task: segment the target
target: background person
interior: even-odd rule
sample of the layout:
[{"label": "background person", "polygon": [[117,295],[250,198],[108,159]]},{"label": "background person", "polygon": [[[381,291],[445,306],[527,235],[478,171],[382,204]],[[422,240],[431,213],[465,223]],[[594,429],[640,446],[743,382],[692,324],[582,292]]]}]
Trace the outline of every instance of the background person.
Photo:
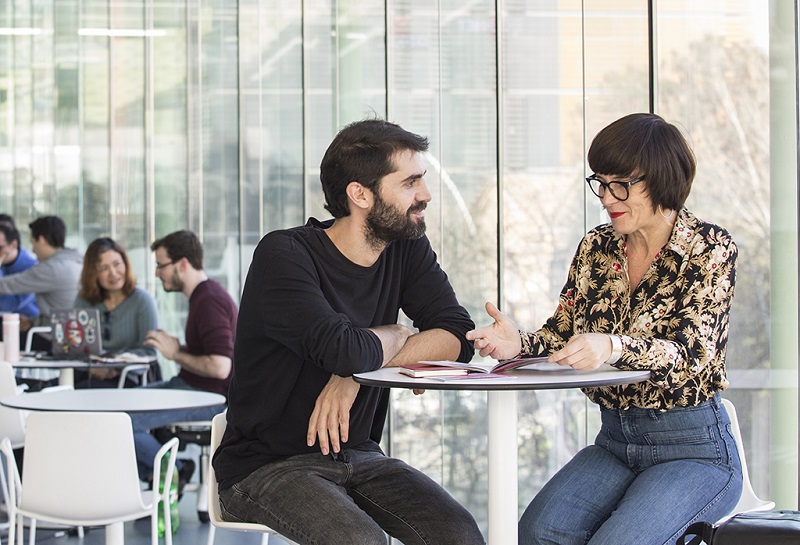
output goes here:
[{"label": "background person", "polygon": [[[335,138],[322,159],[320,176],[331,220],[321,222],[311,217],[305,226],[268,233],[256,248],[242,294],[225,435],[213,461],[219,483],[220,502],[225,520],[265,523],[297,543],[386,544],[386,532],[408,545],[471,545],[485,542],[472,516],[437,483],[403,461],[385,456],[379,446],[389,401],[389,389],[359,386],[351,377],[355,373],[427,359],[470,359],[474,351],[463,335],[474,326],[437,262],[425,232],[424,211],[430,198],[420,154],[428,148],[428,140],[384,120],[368,120],[347,125]],[[412,320],[419,333],[397,323],[400,308]]]},{"label": "background person", "polygon": [[588,153],[588,164],[595,173],[586,179],[612,220],[592,230],[581,241],[570,268],[556,313],[536,332],[519,331],[513,321],[487,302],[487,310],[495,323],[468,333],[481,355],[500,359],[548,355],[551,361],[580,370],[596,369],[605,362],[624,370],[651,370],[649,382],[583,390],[601,408],[602,426],[594,444],[583,449],[548,482],[528,506],[519,523],[519,544],[673,544],[691,522],[719,519],[729,513],[740,497],[742,484],[741,467],[728,416],[717,392],[726,388],[725,354],[738,251],[730,235],[717,225],[701,221],[684,207],[695,173],[695,157],[678,129],[654,114],[631,114],[612,123],[595,136]]},{"label": "background person", "polygon": [[[156,273],[166,292],[181,292],[190,300],[185,329],[185,344],[181,345],[178,339],[159,329],[149,331],[144,345],[158,350],[164,357],[177,363],[180,369],[178,375],[165,382],[150,384],[148,387],[210,391],[227,396],[231,370],[231,364],[238,311],[235,302],[220,283],[207,277],[203,269],[203,247],[193,232],[185,230],[174,232],[152,243],[151,248],[155,253]],[[152,479],[152,461],[161,444],[149,430],[177,422],[210,420],[226,407],[222,405],[197,409],[131,414],[140,479],[147,481]],[[189,480],[195,467],[192,460],[179,460],[178,468],[181,485]]]},{"label": "background person", "polygon": [[[154,361],[148,374],[148,380],[152,382],[162,379],[155,348],[143,346],[148,332],[158,327],[158,315],[154,299],[147,291],[137,287],[128,256],[124,249],[111,238],[103,237],[95,240],[86,249],[80,281],[80,292],[73,305],[77,308],[90,308],[99,310],[103,350],[111,353],[132,352],[139,355],[152,356]],[[120,371],[116,369],[98,367],[91,370],[91,379],[81,385],[95,387],[116,387]],[[131,386],[138,385],[131,376],[129,380]],[[76,373],[76,383],[81,384]]]},{"label": "background person", "polygon": [[[78,293],[78,280],[81,273],[83,257],[80,252],[64,247],[66,236],[66,226],[61,218],[54,216],[43,216],[29,224],[32,251],[37,257],[39,262],[27,270],[0,278],[0,294],[12,294],[35,293],[40,315],[32,320],[22,317],[20,321],[20,331],[24,332],[34,325],[50,325],[50,314],[52,310],[71,308]],[[35,347],[35,349],[49,350],[49,342]]]},{"label": "background person", "polygon": [[[13,221],[5,221],[0,217],[0,277],[21,273],[33,267],[38,261],[35,255],[20,246],[20,235]],[[37,318],[40,313],[34,292],[24,293],[0,295],[0,312],[11,313],[17,313],[31,321]],[[0,340],[2,340],[2,334],[0,330]],[[21,337],[24,339],[24,332]]]}]

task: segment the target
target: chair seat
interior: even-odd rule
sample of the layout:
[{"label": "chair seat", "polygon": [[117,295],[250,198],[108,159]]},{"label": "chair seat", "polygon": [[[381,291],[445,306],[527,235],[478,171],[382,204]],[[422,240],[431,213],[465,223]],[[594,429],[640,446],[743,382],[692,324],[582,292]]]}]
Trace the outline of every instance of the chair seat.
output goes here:
[{"label": "chair seat", "polygon": [[22,505],[17,508],[16,513],[27,517],[65,525],[70,527],[77,526],[105,526],[113,523],[130,521],[142,519],[150,516],[152,512],[152,503],[148,506],[143,508],[137,512],[133,512],[127,511],[109,515],[101,518],[89,517],[60,517],[49,514],[44,514],[37,510],[28,510]]},{"label": "chair seat", "polygon": [[[289,543],[295,543],[268,526],[254,523],[229,522],[222,519],[219,501],[218,488],[213,466],[210,462],[208,466],[209,482],[211,483],[208,487],[208,510],[212,526],[209,530],[207,545],[214,545],[215,528],[249,532],[262,532],[262,545],[268,545],[270,535],[279,535]],[[222,412],[213,418],[211,435],[210,456],[212,459],[214,452],[220,443],[226,427],[226,412]]]},{"label": "chair seat", "polygon": [[760,511],[771,510],[776,506],[775,502],[761,499],[757,496],[751,484],[746,460],[744,447],[738,420],[738,416],[735,407],[731,401],[723,398],[721,403],[725,408],[730,420],[732,434],[735,440],[741,464],[743,480],[742,490],[740,498],[737,504],[731,512],[716,523],[718,524],[730,518],[735,514],[752,511]]}]

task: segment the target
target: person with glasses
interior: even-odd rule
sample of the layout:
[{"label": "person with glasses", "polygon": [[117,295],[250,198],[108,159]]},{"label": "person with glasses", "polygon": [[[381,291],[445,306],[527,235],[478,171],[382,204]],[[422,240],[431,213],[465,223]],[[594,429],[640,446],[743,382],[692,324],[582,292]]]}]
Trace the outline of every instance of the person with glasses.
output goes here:
[{"label": "person with glasses", "polygon": [[[5,221],[0,217],[0,277],[21,273],[33,267],[38,261],[35,255],[20,245],[20,234],[12,219]],[[11,313],[17,313],[29,320],[33,320],[40,315],[35,293],[30,292],[26,293],[20,293],[0,295],[0,312]],[[0,331],[0,341],[3,335]]]},{"label": "person with glasses", "polygon": [[[19,331],[23,334],[33,326],[50,325],[50,315],[52,310],[71,308],[78,291],[78,281],[82,268],[83,256],[79,251],[65,247],[66,235],[66,226],[63,220],[56,216],[44,216],[38,218],[29,224],[31,249],[38,259],[38,263],[21,272],[0,277],[0,295],[35,293],[40,314],[32,319],[21,315]],[[42,337],[35,337],[33,347],[37,351],[50,349],[50,341]]]},{"label": "person with glasses", "polygon": [[607,364],[622,370],[650,370],[650,380],[638,384],[584,389],[584,393],[601,408],[601,428],[593,444],[579,451],[535,496],[519,521],[519,543],[569,545],[626,543],[673,544],[690,524],[699,520],[714,521],[728,514],[740,498],[742,486],[741,464],[719,392],[727,387],[725,356],[738,250],[729,232],[697,217],[684,206],[696,172],[695,156],[679,130],[657,115],[639,113],[625,116],[599,131],[588,151],[588,166],[595,172],[586,181],[612,221],[590,231],[579,244],[553,316],[534,332],[520,331],[512,320],[490,303],[485,306],[494,323],[467,333],[480,355],[501,359],[523,356],[545,356],[569,369],[590,370]]},{"label": "person with glasses", "polygon": [[[153,242],[150,247],[155,256],[155,274],[161,281],[165,292],[180,292],[189,300],[183,341],[161,329],[152,329],[147,334],[145,345],[154,348],[167,359],[176,363],[179,369],[178,374],[165,381],[149,384],[145,387],[158,388],[209,391],[227,396],[231,375],[234,340],[238,314],[238,307],[222,283],[208,277],[203,268],[203,247],[197,236],[191,231],[181,229]],[[225,409],[225,404],[212,407],[171,411],[131,413],[140,480],[152,482],[153,460],[161,444],[150,430],[178,422],[211,420],[214,416]],[[191,459],[178,459],[179,492],[192,475],[195,465]]]},{"label": "person with glasses", "polygon": [[[143,345],[149,331],[158,327],[158,314],[154,299],[150,293],[136,286],[136,282],[127,253],[116,241],[107,237],[101,237],[91,242],[86,250],[80,280],[80,290],[74,304],[75,308],[90,308],[99,310],[103,351],[111,353],[131,352],[137,355],[152,357],[153,362],[148,373],[148,380],[153,381],[162,379],[155,349]],[[116,387],[120,370],[99,367],[92,370],[87,379],[79,380],[76,374],[76,387]],[[132,376],[127,379],[126,386],[138,386],[137,377]]]}]

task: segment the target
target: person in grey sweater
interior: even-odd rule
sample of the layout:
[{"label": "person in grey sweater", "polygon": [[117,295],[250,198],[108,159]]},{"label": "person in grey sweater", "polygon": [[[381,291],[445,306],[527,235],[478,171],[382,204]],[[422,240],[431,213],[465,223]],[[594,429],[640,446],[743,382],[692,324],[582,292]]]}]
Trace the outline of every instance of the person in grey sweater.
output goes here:
[{"label": "person in grey sweater", "polygon": [[25,271],[0,278],[0,294],[35,293],[38,306],[41,314],[34,319],[21,318],[20,327],[21,333],[36,325],[49,325],[51,310],[72,308],[77,295],[83,260],[82,254],[74,249],[65,248],[66,228],[62,219],[56,216],[43,216],[29,224],[32,251],[37,256],[39,263]]}]

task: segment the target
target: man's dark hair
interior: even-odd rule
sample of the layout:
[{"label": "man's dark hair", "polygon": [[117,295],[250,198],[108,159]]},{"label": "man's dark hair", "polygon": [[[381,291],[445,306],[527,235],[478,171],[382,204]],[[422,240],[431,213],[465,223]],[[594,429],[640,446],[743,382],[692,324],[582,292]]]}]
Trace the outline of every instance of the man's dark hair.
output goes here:
[{"label": "man's dark hair", "polygon": [[177,261],[185,257],[196,270],[203,270],[203,248],[199,240],[195,234],[188,230],[181,230],[169,234],[162,238],[155,241],[151,244],[150,249],[154,251],[161,247],[165,249],[171,261]]},{"label": "man's dark hair", "polygon": [[45,240],[52,248],[63,248],[65,243],[66,235],[66,227],[64,221],[60,218],[56,216],[44,216],[38,218],[29,224],[31,236],[35,239],[43,236]]},{"label": "man's dark hair", "polygon": [[4,213],[0,213],[0,222],[8,223],[16,227],[15,221],[13,217],[10,215]]},{"label": "man's dark hair", "polygon": [[14,224],[0,219],[0,230],[4,235],[7,244],[10,244],[15,241],[17,242],[19,247],[20,237],[18,229],[16,228]]},{"label": "man's dark hair", "polygon": [[397,170],[394,159],[397,154],[404,151],[425,152],[428,148],[428,139],[402,129],[399,125],[380,119],[368,119],[349,124],[338,133],[326,151],[320,166],[320,178],[326,200],[325,207],[336,219],[350,215],[346,188],[351,182],[355,181],[375,192],[379,190],[379,182],[383,177]]}]

